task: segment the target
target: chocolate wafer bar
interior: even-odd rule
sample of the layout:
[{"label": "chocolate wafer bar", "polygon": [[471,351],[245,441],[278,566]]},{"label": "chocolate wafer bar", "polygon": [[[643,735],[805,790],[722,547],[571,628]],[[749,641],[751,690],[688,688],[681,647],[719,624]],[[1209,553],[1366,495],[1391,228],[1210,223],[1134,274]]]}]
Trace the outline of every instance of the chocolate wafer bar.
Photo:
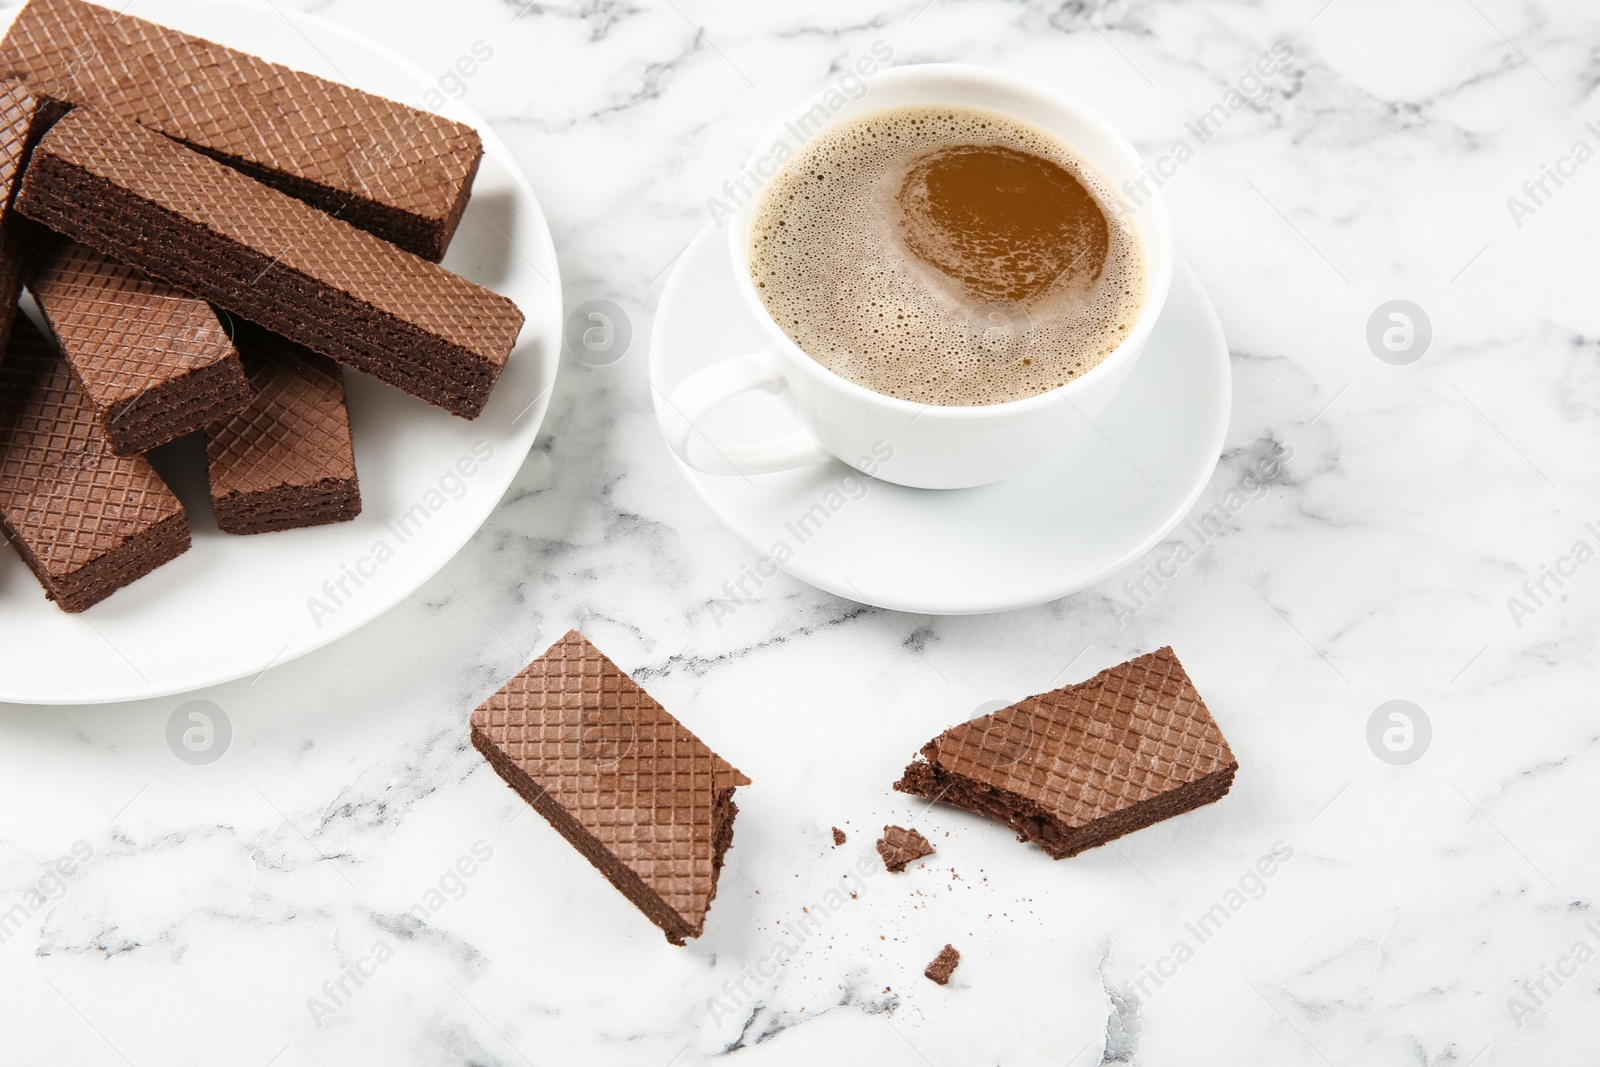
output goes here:
[{"label": "chocolate wafer bar", "polygon": [[180,554],[190,545],[189,529],[181,505],[144,458],[116,456],[98,430],[96,411],[51,343],[26,316],[18,312],[0,369],[0,523],[51,598],[67,612],[81,612]]},{"label": "chocolate wafer bar", "polygon": [[236,321],[234,337],[255,395],[244,410],[206,428],[211,493],[217,524],[225,533],[250,534],[327,524],[355,518],[362,509],[342,375],[338,365],[251,324]]},{"label": "chocolate wafer bar", "polygon": [[221,322],[208,304],[83,245],[62,238],[51,243],[28,285],[74,374],[97,413],[99,423],[114,452],[122,456],[143,453],[236,412],[250,402],[251,392],[238,356]]},{"label": "chocolate wafer bar", "polygon": [[18,210],[56,230],[324,355],[469,419],[480,413],[517,337],[524,317],[511,301],[281,193],[165,137],[92,108],[75,108],[46,134],[33,153],[17,203]]},{"label": "chocolate wafer bar", "polygon": [[26,163],[39,137],[65,110],[65,105],[31,91],[17,80],[0,80],[0,346],[8,335],[23,285],[26,253],[36,236],[37,227],[12,210],[14,198],[20,186]]},{"label": "chocolate wafer bar", "polygon": [[735,788],[751,781],[705,745],[583,637],[570,631],[472,714],[471,740],[496,771],[676,944],[700,935],[733,832]]},{"label": "chocolate wafer bar", "polygon": [[945,731],[922,748],[922,758],[909,765],[895,789],[994,817],[1009,824],[1022,841],[1033,841],[1058,860],[1221,798],[1231,786],[1238,762],[1170,646],[1110,669],[1083,683],[1042,694]]},{"label": "chocolate wafer bar", "polygon": [[285,192],[432,261],[440,260],[463,214],[482,153],[481,139],[471,127],[82,0],[32,0],[19,14],[0,46],[0,73],[20,77],[42,91],[76,105],[92,105],[180,141]]}]

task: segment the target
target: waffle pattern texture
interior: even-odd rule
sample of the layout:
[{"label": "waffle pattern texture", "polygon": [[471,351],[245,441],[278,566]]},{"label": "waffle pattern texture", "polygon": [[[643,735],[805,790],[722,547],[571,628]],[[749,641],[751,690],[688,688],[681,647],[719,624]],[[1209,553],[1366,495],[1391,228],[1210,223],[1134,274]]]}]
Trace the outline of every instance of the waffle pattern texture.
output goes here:
[{"label": "waffle pattern texture", "polygon": [[63,108],[57,102],[36,95],[16,79],[2,79],[0,83],[0,343],[8,336],[22,287],[27,247],[31,242],[27,220],[13,213],[12,207],[29,154],[43,130],[61,114]]},{"label": "waffle pattern texture", "polygon": [[885,825],[882,837],[876,842],[876,849],[890,872],[901,872],[914,860],[933,854],[935,850],[929,841],[918,831],[893,825]]},{"label": "waffle pattern texture", "polygon": [[18,313],[0,370],[0,513],[6,531],[51,598],[67,611],[81,611],[182,552],[189,544],[188,525],[179,502],[143,458],[115,456],[98,430],[95,412],[54,347],[24,315]]},{"label": "waffle pattern texture", "polygon": [[105,434],[118,454],[142,453],[242,409],[252,397],[240,360],[222,323],[208,304],[76,242],[60,240],[28,284],[83,389],[96,408]]},{"label": "waffle pattern texture", "polygon": [[248,323],[237,322],[234,337],[255,395],[244,410],[207,428],[207,454],[212,498],[220,529],[232,533],[255,533],[350,520],[360,513],[361,504],[342,373],[338,365]]},{"label": "waffle pattern texture", "polygon": [[75,108],[46,134],[35,150],[18,201],[18,210],[56,230],[325,355],[469,418],[479,413],[519,333],[524,317],[510,300],[323,213],[162,136],[93,108]]},{"label": "waffle pattern texture", "polygon": [[5,205],[9,204],[20,182],[29,142],[42,102],[24,83],[16,79],[2,79],[0,83],[0,197]]},{"label": "waffle pattern texture", "polygon": [[93,105],[189,145],[426,258],[440,260],[461,218],[482,154],[481,140],[471,127],[82,0],[30,0],[0,44],[0,73],[17,77],[74,105]]},{"label": "waffle pattern texture", "polygon": [[723,853],[732,837],[732,791],[750,780],[705,745],[583,637],[571,631],[474,712],[471,723],[474,741],[501,773],[674,940],[699,934],[715,891]]},{"label": "waffle pattern texture", "polygon": [[1025,839],[1040,840],[1050,850],[1069,854],[1224,795],[1238,766],[1227,742],[1171,648],[1164,648],[1107,670],[1083,683],[1028,698],[1017,704],[945,731],[922,748],[925,762],[912,764],[897,788],[924,796],[940,792],[946,800],[1008,819]]}]

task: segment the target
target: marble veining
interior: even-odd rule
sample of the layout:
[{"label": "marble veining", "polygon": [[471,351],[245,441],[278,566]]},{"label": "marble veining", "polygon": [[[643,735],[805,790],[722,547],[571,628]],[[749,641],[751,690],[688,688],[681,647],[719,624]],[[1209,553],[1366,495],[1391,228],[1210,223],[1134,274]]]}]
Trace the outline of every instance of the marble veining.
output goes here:
[{"label": "marble veining", "polygon": [[[1600,118],[1600,13],[1581,4],[1508,0],[1392,5],[1373,0],[914,0],[765,5],[694,1],[324,0],[299,6],[393,47],[493,122],[530,177],[554,230],[568,305],[605,297],[631,317],[634,348],[608,368],[566,361],[535,451],[487,525],[438,576],[382,619],[317,654],[199,694],[111,708],[6,708],[0,723],[0,990],[8,1064],[636,1064],[730,1063],[1499,1065],[1580,1062],[1600,1021],[1600,860],[1589,845],[1600,751],[1594,708],[1600,631],[1600,519],[1600,269],[1600,167],[1571,161]],[[1159,176],[1184,254],[1214,298],[1233,349],[1234,410],[1225,454],[1195,511],[1222,515],[1205,537],[1180,531],[1121,573],[1067,600],[997,617],[924,619],[858,606],[778,576],[731,602],[728,586],[751,556],[686,490],[654,426],[645,367],[651,313],[669,270],[764,130],[882,41],[898,63],[948,59],[997,66],[1078,94],[1120,125]],[[544,647],[576,625],[751,779],[704,938],[675,950],[483,764],[466,740],[468,711]],[[1227,733],[1242,770],[1224,802],[1059,864],[977,817],[919,803],[888,788],[923,741],[981,707],[1078,679],[1162,644],[1174,645]],[[229,751],[209,766],[181,762],[165,740],[169,716],[188,699],[209,700],[233,726]],[[1380,362],[1366,338],[1375,308],[1413,300],[1432,322],[1432,347],[1407,367]],[[1375,709],[1398,698],[1424,709],[1432,738],[1415,763],[1386,763],[1368,738]],[[872,845],[885,823],[916,824],[938,851],[899,875],[877,867]],[[963,954],[948,988],[920,975],[946,941]],[[477,41],[493,50],[469,78],[448,74]],[[1277,46],[1275,72],[1240,83]]]}]

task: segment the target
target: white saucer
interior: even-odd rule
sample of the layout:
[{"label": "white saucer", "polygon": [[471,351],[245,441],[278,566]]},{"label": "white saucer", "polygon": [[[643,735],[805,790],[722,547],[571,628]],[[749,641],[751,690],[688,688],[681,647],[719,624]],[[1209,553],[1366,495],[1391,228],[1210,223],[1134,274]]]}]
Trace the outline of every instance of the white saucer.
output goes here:
[{"label": "white saucer", "polygon": [[[1109,410],[1054,457],[1004,483],[964,490],[917,490],[863,477],[842,462],[750,477],[707,475],[678,462],[686,478],[715,514],[757,554],[731,575],[734,599],[750,596],[778,570],[846,599],[897,610],[933,614],[970,614],[1009,610],[1047,602],[1080,590],[1123,567],[1160,541],[1188,512],[1211,477],[1224,442],[1231,397],[1229,353],[1214,309],[1193,271],[1180,261],[1165,309],[1132,376]],[[655,315],[649,372],[657,410],[679,383],[706,365],[753,350],[733,283],[726,232],[707,226],[684,253],[668,282]],[[716,445],[755,441],[789,433],[798,425],[780,398],[747,395],[725,405],[702,428]]]},{"label": "white saucer", "polygon": [[[482,119],[456,102],[439,110],[478,129],[486,149],[464,218],[443,265],[516,301],[527,321],[484,413],[474,421],[462,420],[354,372],[345,371],[363,510],[355,521],[251,537],[222,534],[211,516],[201,457],[190,453],[189,477],[172,486],[190,511],[193,545],[188,552],[80,615],[68,615],[52,604],[14,551],[0,545],[0,701],[24,703],[96,703],[160,696],[254,675],[320,647],[377,617],[432,577],[478,529],[520,469],[542,420],[556,373],[562,331],[561,292],[553,246],[538,202],[507,148]],[[244,0],[139,0],[134,14],[416,106],[424,106],[436,80],[380,46],[309,15]],[[0,33],[9,25],[13,11],[0,15]]]}]

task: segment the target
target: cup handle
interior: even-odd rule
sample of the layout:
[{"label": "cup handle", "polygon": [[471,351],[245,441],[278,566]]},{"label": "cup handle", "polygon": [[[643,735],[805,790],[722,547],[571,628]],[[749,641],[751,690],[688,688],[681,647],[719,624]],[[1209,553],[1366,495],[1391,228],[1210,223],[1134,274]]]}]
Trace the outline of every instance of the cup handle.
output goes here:
[{"label": "cup handle", "polygon": [[743,475],[769,473],[827,462],[834,457],[822,449],[811,435],[803,430],[765,442],[723,446],[714,445],[697,426],[701,418],[719,405],[745,392],[760,391],[775,395],[789,388],[778,361],[768,353],[760,351],[705,367],[681,383],[665,400],[663,430],[670,448],[686,464],[697,471],[719,475]]}]

